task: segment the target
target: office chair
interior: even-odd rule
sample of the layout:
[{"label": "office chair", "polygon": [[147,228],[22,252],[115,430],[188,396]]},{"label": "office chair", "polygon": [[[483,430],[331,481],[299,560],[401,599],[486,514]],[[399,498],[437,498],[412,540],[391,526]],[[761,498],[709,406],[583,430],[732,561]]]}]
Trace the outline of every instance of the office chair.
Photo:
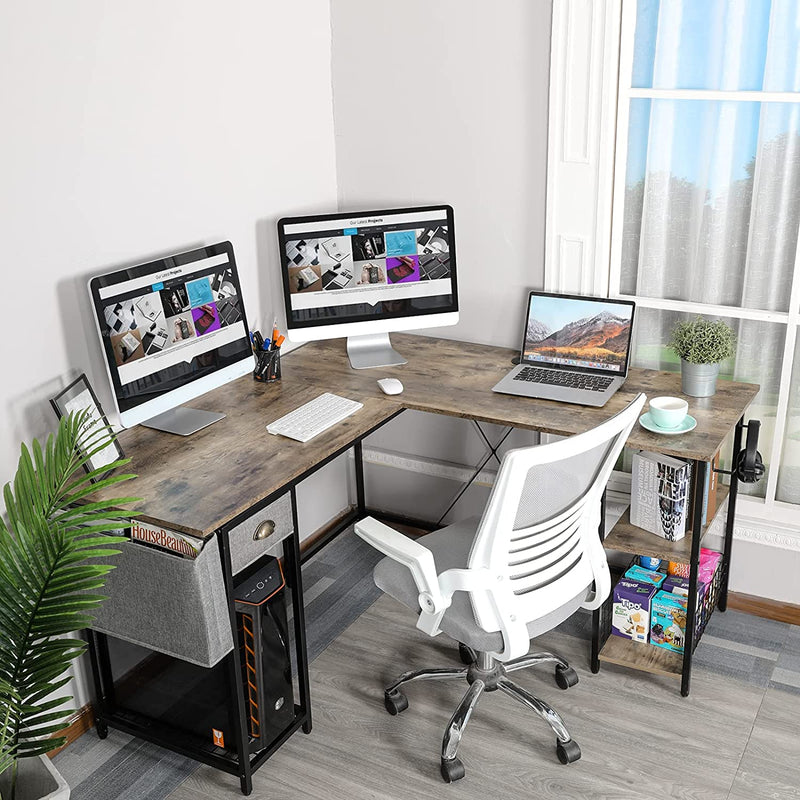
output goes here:
[{"label": "office chair", "polygon": [[458,522],[414,541],[370,516],[354,525],[357,534],[387,556],[375,567],[374,580],[379,588],[418,613],[417,627],[432,637],[444,632],[460,643],[460,653],[467,666],[416,670],[405,673],[385,689],[385,706],[392,715],[406,710],[409,701],[399,689],[407,683],[422,680],[465,679],[470,685],[445,730],[441,755],[441,775],[447,783],[463,778],[465,771],[457,753],[466,725],[483,692],[501,690],[539,715],[555,731],[557,756],[564,765],[580,759],[580,749],[553,708],[510,680],[507,673],[544,663],[555,664],[556,683],[564,690],[578,682],[577,674],[564,659],[552,653],[528,653],[531,640],[560,624],[580,608],[597,609],[610,593],[611,579],[599,532],[602,495],[615,462],[646,400],[641,393],[622,411],[592,430],[552,443],[509,451],[504,457],[482,517]]}]

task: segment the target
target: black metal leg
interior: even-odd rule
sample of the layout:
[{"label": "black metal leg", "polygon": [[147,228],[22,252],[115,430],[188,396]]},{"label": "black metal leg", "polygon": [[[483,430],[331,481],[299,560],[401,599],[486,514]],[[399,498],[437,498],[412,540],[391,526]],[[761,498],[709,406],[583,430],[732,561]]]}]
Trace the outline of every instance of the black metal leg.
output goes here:
[{"label": "black metal leg", "polygon": [[[606,600],[602,606],[592,612],[592,641],[590,667],[594,674],[598,673],[600,669],[600,664],[599,655],[602,644],[600,640],[602,635],[601,629],[602,613]],[[603,542],[605,537],[606,493],[604,489],[601,499],[600,520],[598,531],[601,542]]]},{"label": "black metal leg", "polygon": [[592,623],[593,629],[590,666],[592,673],[597,674],[600,669],[600,661],[599,659],[600,645],[599,641],[600,637],[600,607],[592,612]]},{"label": "black metal leg", "polygon": [[90,662],[95,694],[95,704],[94,702],[96,732],[101,739],[107,738],[108,728],[105,719],[108,711],[107,696],[105,685],[112,679],[108,673],[103,673],[101,666],[99,638],[105,636],[88,628],[86,632]]},{"label": "black metal leg", "polygon": [[297,507],[296,490],[291,488],[291,501],[294,532],[290,538],[288,547],[284,547],[287,570],[291,582],[293,613],[301,712],[305,717],[302,727],[303,732],[307,734],[311,732],[312,728],[310,685],[305,625],[300,552],[299,547],[299,532],[297,516]]},{"label": "black metal leg", "polygon": [[699,559],[702,531],[702,511],[706,472],[709,466],[706,462],[694,460],[693,465],[693,480],[692,485],[693,511],[689,593],[688,600],[682,671],[681,695],[687,697],[690,690],[692,660],[695,641],[695,629],[697,609],[697,598]]},{"label": "black metal leg", "polygon": [[742,433],[744,422],[744,415],[739,420],[735,428],[732,452],[732,467],[730,475],[730,490],[728,498],[728,503],[725,534],[721,568],[723,570],[718,605],[719,610],[723,612],[727,610],[727,605],[731,555],[735,518],[736,505],[738,492],[738,480],[735,461],[741,448]]},{"label": "black metal leg", "polygon": [[477,421],[473,420],[475,426],[490,451],[474,470],[467,482],[463,485],[447,508],[441,515],[436,524],[437,528],[467,490],[490,460],[493,458],[500,464],[501,460],[497,453],[499,448],[514,429],[513,427],[509,428],[504,434],[496,445],[492,446]]},{"label": "black metal leg", "polygon": [[362,441],[358,440],[354,445],[355,475],[356,482],[357,510],[360,519],[366,515],[365,490],[363,463],[363,450]]},{"label": "black metal leg", "polygon": [[[252,773],[249,748],[249,735],[247,725],[247,709],[245,701],[239,646],[235,646],[225,659],[226,675],[231,700],[234,704],[233,724],[234,742],[237,755],[241,788],[242,793],[248,796],[252,791]],[[235,607],[232,568],[228,535],[224,532],[217,532],[223,575],[228,603],[230,624],[234,642],[237,642],[238,632],[238,621]]]}]

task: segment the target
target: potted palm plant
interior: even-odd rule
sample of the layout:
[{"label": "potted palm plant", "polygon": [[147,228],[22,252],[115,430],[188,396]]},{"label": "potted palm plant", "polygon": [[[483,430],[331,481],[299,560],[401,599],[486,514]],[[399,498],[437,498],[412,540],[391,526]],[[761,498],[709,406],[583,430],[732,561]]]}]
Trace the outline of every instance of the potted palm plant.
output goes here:
[{"label": "potted palm plant", "polygon": [[122,459],[93,471],[84,469],[92,457],[106,448],[113,436],[109,429],[91,425],[86,411],[62,417],[56,434],[50,436],[44,446],[34,439],[30,450],[23,444],[15,480],[4,487],[5,519],[0,517],[0,729],[0,797],[4,800],[68,799],[70,791],[44,754],[64,744],[64,739],[52,735],[62,729],[72,709],[67,706],[72,697],[55,695],[70,679],[65,674],[71,662],[85,649],[85,642],[74,634],[92,623],[91,611],[105,599],[95,592],[103,587],[106,574],[113,566],[92,563],[92,559],[109,556],[119,552],[112,547],[125,539],[108,533],[123,528],[121,504],[135,501],[135,497],[96,501],[91,496],[97,490],[135,477],[128,474],[101,476],[128,462]]},{"label": "potted palm plant", "polygon": [[681,358],[682,390],[684,394],[696,397],[705,397],[714,395],[721,362],[735,355],[736,338],[733,329],[721,320],[712,321],[699,316],[692,320],[679,321],[673,328],[669,347]]}]

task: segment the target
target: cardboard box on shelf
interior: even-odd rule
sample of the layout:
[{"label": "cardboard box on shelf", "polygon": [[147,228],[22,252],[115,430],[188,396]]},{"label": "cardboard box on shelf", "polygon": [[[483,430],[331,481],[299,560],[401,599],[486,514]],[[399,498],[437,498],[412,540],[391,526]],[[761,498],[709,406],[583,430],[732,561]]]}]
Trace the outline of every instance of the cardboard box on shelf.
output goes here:
[{"label": "cardboard box on shelf", "polygon": [[651,644],[682,653],[684,648],[687,617],[687,598],[676,594],[661,590],[657,592],[652,601],[650,632],[650,640]]},{"label": "cardboard box on shelf", "polygon": [[611,632],[616,635],[639,642],[647,643],[649,626],[651,601],[658,590],[657,586],[650,582],[640,581],[623,577],[616,584],[613,591]]}]

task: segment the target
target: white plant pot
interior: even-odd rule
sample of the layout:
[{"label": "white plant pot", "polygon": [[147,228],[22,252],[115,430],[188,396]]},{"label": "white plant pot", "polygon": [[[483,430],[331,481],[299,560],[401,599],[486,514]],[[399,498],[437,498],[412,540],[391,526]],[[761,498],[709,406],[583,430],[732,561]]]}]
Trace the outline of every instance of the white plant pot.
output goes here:
[{"label": "white plant pot", "polygon": [[[23,758],[18,761],[18,770],[16,796],[15,800],[69,800],[70,794],[70,788],[47,756]],[[11,771],[7,770],[0,777],[0,796],[4,800],[10,798]]]}]

